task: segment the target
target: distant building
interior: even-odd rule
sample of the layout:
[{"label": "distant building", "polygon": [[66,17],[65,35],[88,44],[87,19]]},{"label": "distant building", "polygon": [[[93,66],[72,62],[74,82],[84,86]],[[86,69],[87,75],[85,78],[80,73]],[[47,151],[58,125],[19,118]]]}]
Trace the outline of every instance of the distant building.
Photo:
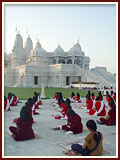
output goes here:
[{"label": "distant building", "polygon": [[112,85],[114,88],[116,84],[116,79],[114,75],[106,70],[106,68],[102,67],[96,67],[93,69],[89,70],[90,58],[84,55],[86,54],[83,52],[79,43],[76,43],[68,52],[64,52],[60,45],[53,51],[55,52],[48,52],[44,49],[42,47],[39,41],[39,39],[36,43],[36,45],[34,49],[33,47],[33,43],[29,35],[23,48],[23,41],[22,36],[18,33],[17,32],[15,42],[11,53],[9,54],[5,53],[4,55],[5,79],[5,86],[22,87],[40,87],[42,83],[43,85],[44,83],[46,87],[62,87],[62,88],[70,86],[72,83],[85,82],[93,82],[98,83],[102,86],[106,86],[109,87]]}]

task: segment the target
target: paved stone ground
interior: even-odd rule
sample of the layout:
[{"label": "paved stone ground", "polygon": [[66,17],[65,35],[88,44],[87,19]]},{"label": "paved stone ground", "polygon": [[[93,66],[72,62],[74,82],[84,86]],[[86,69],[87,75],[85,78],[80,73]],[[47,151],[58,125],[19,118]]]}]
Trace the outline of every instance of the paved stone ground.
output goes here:
[{"label": "paved stone ground", "polygon": [[[51,129],[51,127],[55,127],[59,125],[67,123],[66,122],[66,120],[55,120],[51,115],[51,114],[55,114],[56,112],[50,104],[50,100],[43,100],[43,105],[41,105],[41,109],[37,110],[40,114],[41,115],[36,115],[33,117],[36,122],[37,123],[33,124],[33,128],[34,132],[38,134],[41,138],[39,139],[35,139],[21,142],[17,142],[15,141],[10,137],[6,134],[4,134],[4,156],[65,156],[62,151],[65,149],[61,147],[58,144],[58,143],[80,139],[82,142],[84,138],[88,133],[86,126],[86,123],[88,119],[92,119],[96,120],[99,118],[96,116],[89,116],[85,109],[81,109],[77,108],[73,103],[72,105],[73,109],[81,116],[83,125],[84,127],[84,132],[79,134],[74,135],[74,134],[70,135],[64,134],[66,133],[62,130],[55,131]],[[107,156],[116,156],[116,135],[112,135],[112,133],[116,133],[116,127],[114,126],[96,125],[98,126],[98,130],[102,132],[103,134],[103,148],[111,153],[104,155]],[[22,106],[24,105],[25,101],[22,101],[22,103],[20,103],[16,106],[15,107],[11,107],[11,111],[7,112],[5,112],[4,117],[4,129],[5,131],[9,131],[9,126],[14,126],[16,125],[12,122],[14,118],[15,118],[19,117],[19,113]]]}]

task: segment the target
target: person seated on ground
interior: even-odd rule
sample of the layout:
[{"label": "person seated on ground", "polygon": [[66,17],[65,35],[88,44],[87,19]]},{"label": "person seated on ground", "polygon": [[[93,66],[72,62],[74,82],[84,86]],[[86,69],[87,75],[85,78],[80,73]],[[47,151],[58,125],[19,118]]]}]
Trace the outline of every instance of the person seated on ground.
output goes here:
[{"label": "person seated on ground", "polygon": [[75,95],[73,91],[71,94],[71,96],[70,101],[73,102],[75,102]]},{"label": "person seated on ground", "polygon": [[110,93],[111,97],[113,96],[113,91],[112,89]]},{"label": "person seated on ground", "polygon": [[69,98],[67,98],[66,101],[62,100],[62,104],[61,104],[59,109],[56,115],[55,116],[53,115],[51,115],[55,117],[55,119],[67,119],[67,112],[69,109],[73,109],[72,108],[70,104],[71,103]]},{"label": "person seated on ground", "polygon": [[90,132],[84,139],[84,140],[82,144],[83,145],[77,144],[72,144],[71,149],[72,147],[72,151],[68,151],[69,155],[74,156],[78,154],[80,154],[84,156],[98,156],[102,154],[103,150],[103,137],[102,132],[101,134],[98,130],[97,132],[97,126],[94,120],[88,120],[86,124],[87,127],[89,132]]},{"label": "person seated on ground", "polygon": [[116,92],[114,92],[113,97],[113,98],[116,103]]},{"label": "person seated on ground", "polygon": [[35,106],[35,109],[40,109],[38,104],[37,97],[38,99],[37,95],[33,97],[33,101]]},{"label": "person seated on ground", "polygon": [[66,101],[62,100],[62,103],[58,109],[56,115],[51,115],[56,119],[60,119],[65,117],[65,111],[64,111],[67,106],[66,107],[65,102]]},{"label": "person seated on ground", "polygon": [[74,133],[72,134],[77,134],[82,132],[83,130],[83,125],[81,121],[81,117],[77,114],[71,109],[69,109],[67,113],[68,120],[67,118],[67,124],[65,125],[63,125],[59,128],[66,131],[70,131]]},{"label": "person seated on ground", "polygon": [[[25,106],[27,107],[29,112],[32,117],[32,113],[31,115],[30,111],[31,113],[30,104],[29,102],[25,102]],[[19,118],[15,118],[13,121],[13,123],[16,123],[17,124]]]},{"label": "person seated on ground", "polygon": [[42,105],[42,101],[39,93],[37,93],[37,99],[38,105]]},{"label": "person seated on ground", "polygon": [[58,102],[59,92],[55,92],[54,98],[51,98],[52,103],[50,103],[54,106],[52,107],[57,107],[58,106]]},{"label": "person seated on ground", "polygon": [[93,94],[92,92],[92,97],[91,97],[94,102],[95,99],[94,92]]},{"label": "person seated on ground", "polygon": [[62,103],[63,98],[62,93],[63,92],[59,92],[58,95],[58,99],[57,103],[54,103],[53,106],[57,108],[59,108]]},{"label": "person seated on ground", "polygon": [[17,96],[14,94],[13,93],[14,101],[14,102],[17,107],[17,103],[18,99],[17,101]]},{"label": "person seated on ground", "polygon": [[88,92],[86,96],[87,96],[87,95],[91,97],[91,93],[88,89]]},{"label": "person seated on ground", "polygon": [[8,98],[7,99],[9,100],[10,106],[15,106],[16,105],[14,99],[14,97],[12,93],[8,93]]},{"label": "person seated on ground", "polygon": [[35,90],[33,98],[36,97],[37,97],[37,92]]},{"label": "person seated on ground", "polygon": [[103,99],[103,97],[101,91],[99,91],[98,96],[100,97],[100,101],[104,100]]},{"label": "person seated on ground", "polygon": [[58,100],[58,92],[55,92],[55,93],[54,97],[57,102]]},{"label": "person seated on ground", "polygon": [[106,98],[108,94],[109,96],[109,92],[107,91],[106,91],[106,96],[105,94]]},{"label": "person seated on ground", "polygon": [[106,98],[106,99],[108,103],[114,100],[109,94],[108,94]]},{"label": "person seated on ground", "polygon": [[31,139],[35,138],[34,132],[32,128],[32,125],[33,119],[30,115],[30,113],[27,107],[23,106],[20,112],[20,116],[17,122],[17,127],[10,126],[9,129],[12,133],[12,138],[13,136],[14,140],[18,141],[22,141]]},{"label": "person seated on ground", "polygon": [[10,105],[9,101],[4,94],[4,111],[10,111]]},{"label": "person seated on ground", "polygon": [[97,123],[100,124],[112,125],[116,125],[116,105],[114,101],[112,101],[108,103],[109,108],[110,108],[108,112],[107,112],[105,117],[103,118],[99,118],[101,119],[97,120]]},{"label": "person seated on ground", "polygon": [[80,95],[81,94],[77,93],[76,100],[76,101],[74,102],[81,103]]},{"label": "person seated on ground", "polygon": [[95,104],[94,108],[93,108],[89,110],[89,115],[93,115],[102,116],[106,115],[105,105],[103,101],[100,101],[100,97],[99,96],[94,100],[96,101]]},{"label": "person seated on ground", "polygon": [[27,100],[30,104],[30,111],[31,109],[30,115],[32,115],[32,116],[40,113],[36,112],[34,102],[32,98],[28,98],[28,100]]},{"label": "person seated on ground", "polygon": [[86,97],[86,103],[87,109],[92,109],[93,105],[93,101],[89,95],[87,96]]}]

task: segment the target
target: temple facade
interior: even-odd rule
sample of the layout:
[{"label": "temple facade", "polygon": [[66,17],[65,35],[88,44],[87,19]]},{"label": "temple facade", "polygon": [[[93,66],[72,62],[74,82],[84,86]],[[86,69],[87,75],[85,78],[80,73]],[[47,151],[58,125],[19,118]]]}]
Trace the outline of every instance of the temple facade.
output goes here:
[{"label": "temple facade", "polygon": [[19,32],[18,34],[17,32],[13,48],[10,54],[4,53],[4,76],[4,84],[5,86],[20,87],[40,87],[42,83],[43,84],[47,87],[62,87],[62,88],[71,86],[74,82],[74,84],[80,82],[94,82],[100,86],[105,86],[110,87],[111,85],[114,86],[116,85],[116,80],[115,76],[111,73],[107,71],[105,67],[94,67],[96,68],[90,70],[89,67],[90,63],[90,59],[87,55],[86,57],[84,51],[83,52],[80,45],[78,42],[71,48],[66,53],[60,45],[52,52],[48,52],[44,49],[42,47],[39,41],[39,39],[36,43],[35,47],[33,47],[33,42],[29,35],[24,45],[23,46],[23,41],[22,37]]}]

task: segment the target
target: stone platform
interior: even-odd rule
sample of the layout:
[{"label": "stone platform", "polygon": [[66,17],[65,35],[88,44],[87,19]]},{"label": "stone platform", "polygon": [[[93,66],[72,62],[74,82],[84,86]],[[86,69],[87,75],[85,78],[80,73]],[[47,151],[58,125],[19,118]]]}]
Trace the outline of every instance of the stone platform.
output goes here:
[{"label": "stone platform", "polygon": [[[40,105],[41,109],[37,110],[37,112],[41,113],[38,115],[34,115],[33,118],[37,122],[33,124],[33,131],[41,137],[40,139],[35,139],[21,142],[17,142],[9,136],[8,135],[4,133],[4,155],[5,157],[10,156],[8,157],[23,156],[42,156],[46,157],[51,156],[55,156],[53,157],[59,156],[63,157],[64,155],[67,159],[67,157],[63,152],[64,148],[61,147],[57,144],[64,142],[81,139],[81,143],[82,142],[85,136],[89,133],[86,127],[86,124],[87,120],[92,119],[96,120],[100,117],[94,116],[89,116],[85,109],[80,109],[74,104],[72,104],[72,108],[76,111],[75,112],[81,116],[84,129],[83,133],[78,134],[74,135],[75,134],[69,135],[67,134],[62,130],[55,131],[51,129],[51,127],[55,127],[59,125],[67,123],[66,122],[66,120],[55,120],[51,115],[56,113],[56,110],[54,110],[50,100],[43,100],[43,105]],[[103,134],[103,146],[105,150],[109,151],[109,153],[104,155],[104,156],[108,156],[112,157],[116,156],[116,126],[115,126],[96,125],[98,126],[98,131],[101,131]],[[4,117],[4,131],[8,131],[9,133],[9,126],[15,126],[14,122],[13,124],[13,119],[19,117],[20,110],[26,101],[22,101],[22,103],[20,103],[16,106],[15,107],[11,107],[11,111],[5,112]]]}]

